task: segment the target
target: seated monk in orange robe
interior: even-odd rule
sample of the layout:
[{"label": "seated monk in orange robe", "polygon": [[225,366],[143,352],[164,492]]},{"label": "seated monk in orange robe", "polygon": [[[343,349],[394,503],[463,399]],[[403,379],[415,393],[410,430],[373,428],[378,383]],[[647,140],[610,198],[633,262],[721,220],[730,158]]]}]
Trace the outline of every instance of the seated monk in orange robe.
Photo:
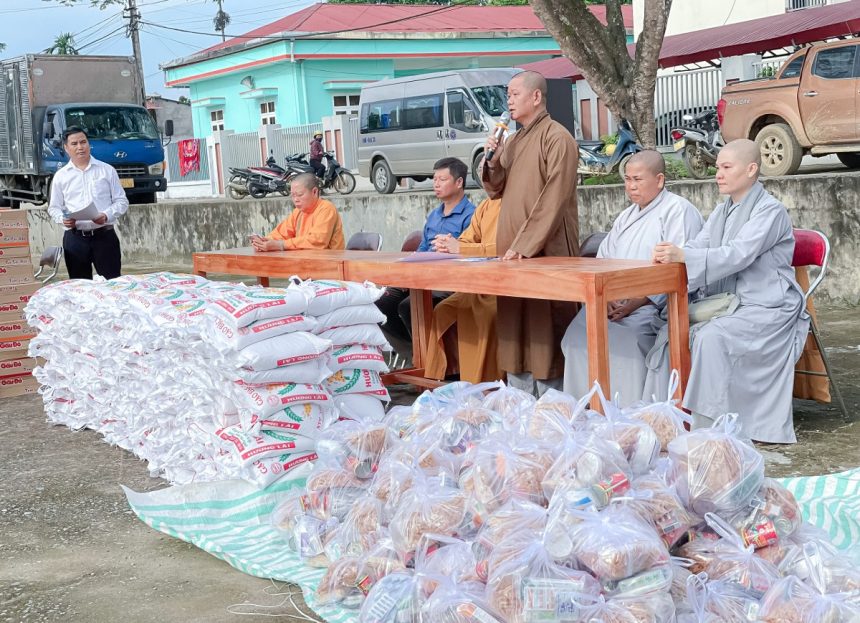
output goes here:
[{"label": "seated monk in orange robe", "polygon": [[306,249],[324,249],[343,250],[345,246],[342,222],[335,206],[330,201],[320,198],[316,175],[308,173],[297,175],[291,182],[291,198],[296,209],[266,237],[254,236],[251,241],[254,248],[258,251],[276,251]]},{"label": "seated monk in orange robe", "polygon": [[[448,359],[445,351],[444,336],[456,324],[460,374],[460,380],[476,383],[502,378],[497,362],[496,297],[482,294],[456,293],[436,305],[433,314],[433,320],[429,338],[428,358],[425,368],[425,377],[441,380],[445,378],[448,365]],[[502,199],[486,199],[478,206],[467,229],[456,239],[449,235],[438,235],[432,244],[435,251],[460,254],[469,257],[496,257],[496,230]]]}]

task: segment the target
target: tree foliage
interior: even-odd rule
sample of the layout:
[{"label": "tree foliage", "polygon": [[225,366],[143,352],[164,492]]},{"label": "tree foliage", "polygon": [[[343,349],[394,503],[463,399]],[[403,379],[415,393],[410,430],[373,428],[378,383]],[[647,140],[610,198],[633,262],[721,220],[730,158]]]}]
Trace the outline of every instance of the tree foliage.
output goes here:
[{"label": "tree foliage", "polygon": [[653,148],[655,141],[654,101],[659,55],[666,28],[672,0],[644,0],[644,27],[633,49],[632,58],[627,43],[627,34],[622,13],[620,0],[605,0],[607,24],[603,24],[591,13],[585,0],[530,0],[535,12],[558,43],[563,53],[580,68],[584,77],[603,103],[620,119],[627,119],[632,126],[641,145]]},{"label": "tree foliage", "polygon": [[62,33],[56,37],[53,44],[44,50],[44,53],[56,55],[78,55],[79,53],[75,43],[74,38],[72,33],[66,32],[68,33]]}]

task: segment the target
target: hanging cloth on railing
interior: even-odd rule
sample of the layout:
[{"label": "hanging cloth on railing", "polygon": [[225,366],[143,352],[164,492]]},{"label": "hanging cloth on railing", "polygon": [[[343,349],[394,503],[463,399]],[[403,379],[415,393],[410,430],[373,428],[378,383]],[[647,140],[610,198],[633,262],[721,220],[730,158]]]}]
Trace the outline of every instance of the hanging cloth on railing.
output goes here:
[{"label": "hanging cloth on railing", "polygon": [[186,176],[190,171],[200,171],[200,158],[199,143],[197,139],[185,139],[177,143],[181,176]]}]

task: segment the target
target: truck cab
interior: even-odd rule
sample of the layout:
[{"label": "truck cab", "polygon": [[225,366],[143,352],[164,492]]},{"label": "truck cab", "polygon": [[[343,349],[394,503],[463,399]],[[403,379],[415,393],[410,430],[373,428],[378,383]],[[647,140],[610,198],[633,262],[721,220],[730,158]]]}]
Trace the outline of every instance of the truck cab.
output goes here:
[{"label": "truck cab", "polygon": [[166,190],[164,153],[160,135],[153,119],[145,109],[139,106],[110,103],[95,103],[77,104],[73,103],[46,107],[43,127],[43,137],[42,174],[52,174],[67,164],[69,159],[63,148],[62,134],[68,127],[77,126],[85,130],[90,141],[93,157],[113,166],[117,171],[122,185],[131,203],[155,203],[155,193]]}]

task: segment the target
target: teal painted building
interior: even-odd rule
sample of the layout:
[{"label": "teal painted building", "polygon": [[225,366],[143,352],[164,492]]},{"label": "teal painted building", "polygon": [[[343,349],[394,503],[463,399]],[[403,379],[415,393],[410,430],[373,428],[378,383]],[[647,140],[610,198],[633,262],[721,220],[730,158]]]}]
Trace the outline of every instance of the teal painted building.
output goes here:
[{"label": "teal painted building", "polygon": [[[167,85],[190,87],[195,137],[202,138],[217,130],[254,131],[269,123],[286,127],[319,122],[322,117],[337,114],[357,115],[359,94],[363,84],[387,78],[454,69],[515,66],[558,56],[561,51],[529,6],[480,6],[315,4],[294,14],[186,58],[178,59],[164,65]],[[591,10],[603,21],[605,8],[596,4]],[[625,13],[625,20],[632,29],[632,14]]]}]

